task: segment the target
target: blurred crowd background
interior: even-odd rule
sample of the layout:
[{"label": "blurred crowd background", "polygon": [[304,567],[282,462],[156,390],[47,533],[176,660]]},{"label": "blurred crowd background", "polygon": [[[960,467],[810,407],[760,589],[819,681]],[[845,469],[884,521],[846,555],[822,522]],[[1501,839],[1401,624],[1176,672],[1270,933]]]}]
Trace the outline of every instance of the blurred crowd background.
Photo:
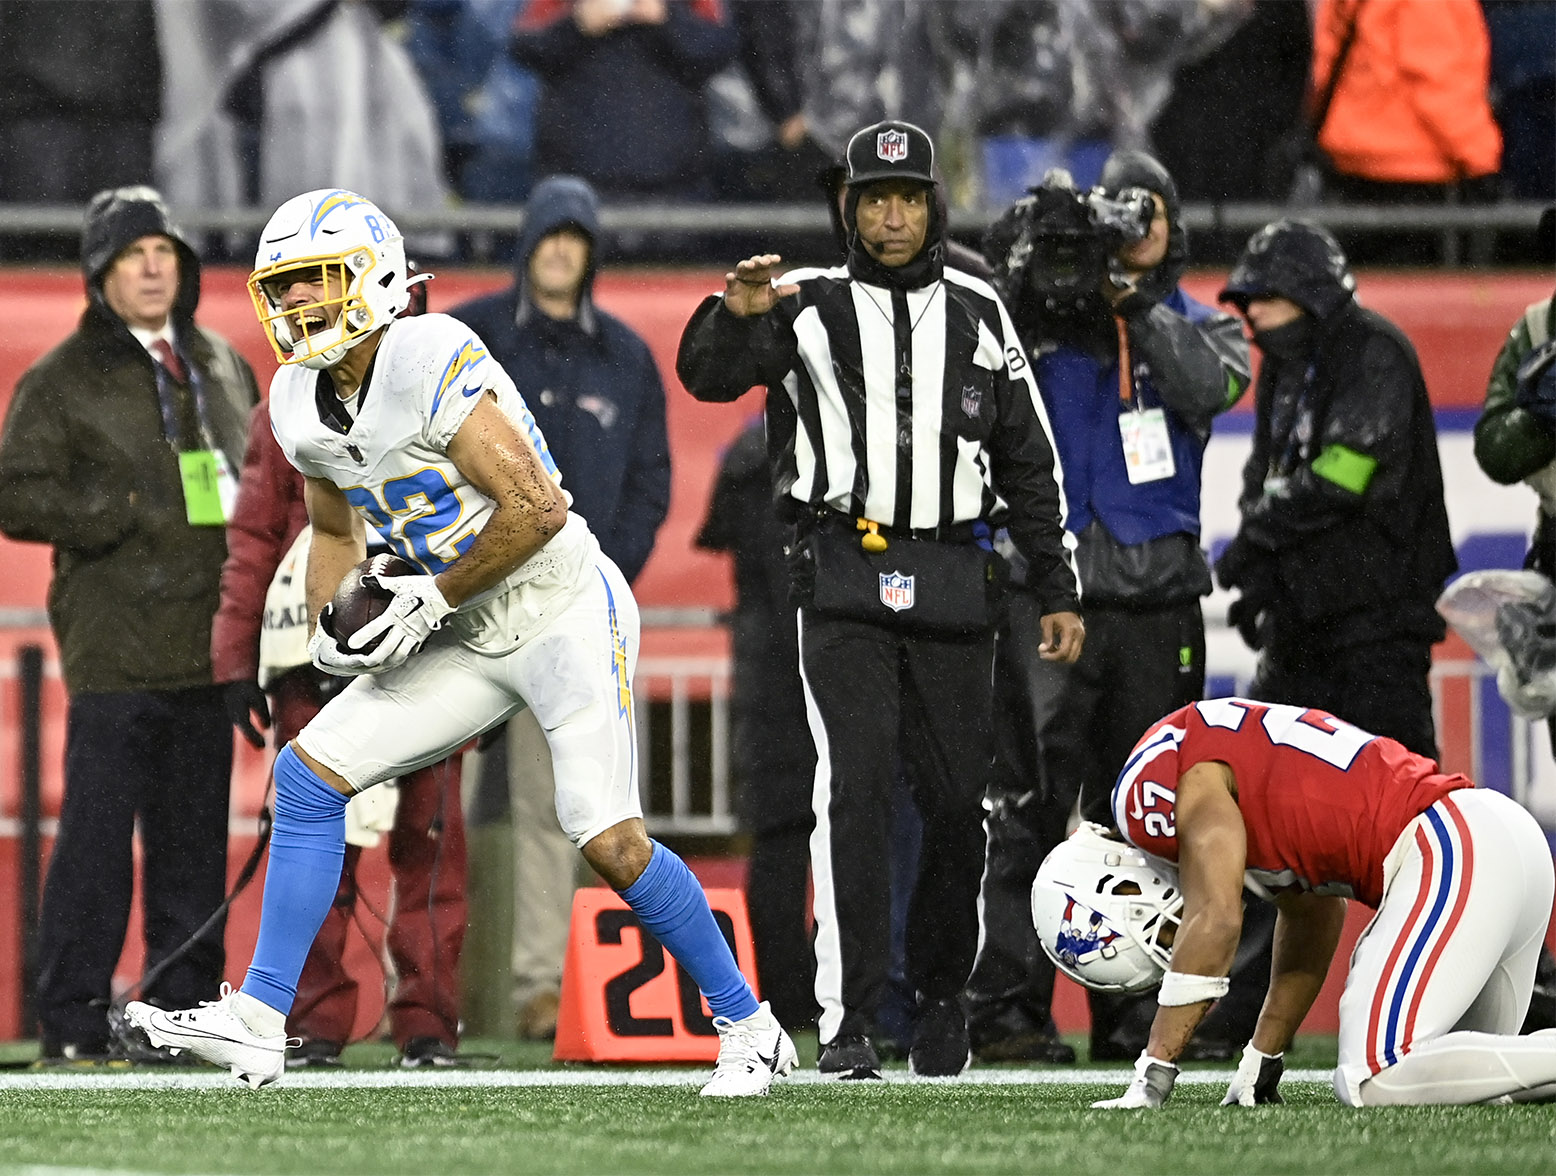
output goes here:
[{"label": "blurred crowd background", "polygon": [[[817,203],[816,173],[838,159],[850,131],[886,116],[916,121],[935,137],[954,210],[998,210],[1057,165],[1088,185],[1113,147],[1147,147],[1164,162],[1187,202],[1447,204],[1549,199],[1556,194],[1556,4],[1549,0],[0,0],[0,242],[10,257],[69,252],[73,235],[8,234],[4,205],[80,205],[103,187],[153,182],[176,210],[267,210],[297,192],[334,184],[361,191],[401,218],[464,206],[519,205],[539,177],[564,171],[588,179],[610,205]],[[419,252],[480,260],[505,242],[454,232]],[[642,234],[618,244],[663,257],[698,248],[696,240]],[[246,243],[229,239],[224,247],[242,261]]]}]

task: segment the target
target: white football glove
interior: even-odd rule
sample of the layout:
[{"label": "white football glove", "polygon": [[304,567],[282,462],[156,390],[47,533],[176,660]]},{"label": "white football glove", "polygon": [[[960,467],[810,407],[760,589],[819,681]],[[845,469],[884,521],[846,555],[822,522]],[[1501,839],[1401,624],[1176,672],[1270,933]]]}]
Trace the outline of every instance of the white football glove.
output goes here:
[{"label": "white football glove", "polygon": [[308,653],[314,666],[325,673],[342,677],[351,677],[374,672],[379,668],[377,661],[377,650],[369,654],[354,653],[339,645],[332,633],[333,606],[327,603],[321,612],[308,644]]},{"label": "white football glove", "polygon": [[1161,1109],[1170,1098],[1179,1070],[1176,1065],[1152,1057],[1143,1051],[1135,1065],[1135,1077],[1128,1089],[1118,1098],[1092,1103],[1093,1109]]},{"label": "white football glove", "polygon": [[345,642],[348,652],[358,652],[382,634],[383,639],[371,652],[363,655],[373,659],[373,673],[395,668],[416,652],[433,632],[440,629],[445,618],[456,610],[446,602],[432,575],[374,576],[376,582],[395,595],[383,614],[360,629]]},{"label": "white football glove", "polygon": [[1244,1049],[1239,1065],[1221,1105],[1250,1107],[1258,1105],[1280,1104],[1284,1101],[1278,1090],[1278,1085],[1283,1072],[1283,1054],[1269,1055],[1260,1052],[1250,1042]]}]

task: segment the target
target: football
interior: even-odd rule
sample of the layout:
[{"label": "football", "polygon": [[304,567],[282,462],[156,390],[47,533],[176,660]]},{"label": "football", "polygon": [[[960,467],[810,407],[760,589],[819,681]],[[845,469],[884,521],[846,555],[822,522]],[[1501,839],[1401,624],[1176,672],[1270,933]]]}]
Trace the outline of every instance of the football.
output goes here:
[{"label": "football", "polygon": [[[346,649],[349,638],[385,612],[394,594],[369,580],[368,576],[400,576],[417,574],[417,569],[404,558],[387,553],[372,556],[355,566],[342,580],[332,598],[331,632],[340,648]],[[365,648],[350,651],[358,653],[368,652],[378,644],[376,640]]]}]

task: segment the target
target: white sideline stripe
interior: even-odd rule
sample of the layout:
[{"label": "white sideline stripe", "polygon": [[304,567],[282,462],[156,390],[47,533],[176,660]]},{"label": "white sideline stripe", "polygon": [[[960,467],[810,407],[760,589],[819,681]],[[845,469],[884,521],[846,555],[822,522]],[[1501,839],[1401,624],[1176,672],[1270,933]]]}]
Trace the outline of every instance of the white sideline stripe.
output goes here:
[{"label": "white sideline stripe", "polygon": [[157,1176],[153,1173],[126,1169],[44,1165],[0,1165],[0,1176]]},{"label": "white sideline stripe", "polygon": [[[378,1089],[426,1087],[505,1088],[583,1087],[699,1087],[708,1080],[708,1069],[617,1070],[604,1069],[516,1071],[447,1070],[429,1073],[388,1070],[349,1070],[333,1073],[287,1073],[274,1087],[282,1089]],[[196,1090],[227,1089],[248,1092],[234,1077],[215,1070],[183,1073],[158,1073],[145,1070],[114,1073],[64,1073],[47,1071],[0,1075],[0,1093],[36,1090]],[[887,1084],[1076,1086],[1126,1083],[1134,1077],[1132,1068],[1059,1070],[1055,1069],[990,1069],[974,1069],[958,1078],[916,1078],[901,1070],[886,1070],[884,1077]],[[1226,1084],[1234,1071],[1228,1070],[1190,1070],[1179,1074],[1179,1085]],[[779,1080],[776,1085],[844,1085],[806,1069]],[[1283,1082],[1331,1083],[1333,1071],[1311,1069],[1286,1071]]]}]

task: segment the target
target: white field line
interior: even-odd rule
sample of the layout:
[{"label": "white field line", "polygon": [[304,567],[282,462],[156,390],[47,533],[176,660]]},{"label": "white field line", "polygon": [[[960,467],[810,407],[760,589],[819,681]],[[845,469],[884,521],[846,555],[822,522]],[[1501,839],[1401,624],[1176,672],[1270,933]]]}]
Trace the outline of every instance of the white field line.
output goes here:
[{"label": "white field line", "polygon": [[[710,1071],[700,1068],[658,1069],[617,1069],[595,1068],[584,1070],[445,1070],[437,1072],[350,1070],[328,1073],[290,1073],[269,1089],[368,1089],[449,1087],[482,1088],[603,1087],[607,1086],[688,1087],[704,1085]],[[146,1069],[115,1073],[67,1073],[44,1071],[0,1075],[0,1093],[39,1090],[248,1090],[232,1078],[213,1069],[173,1073]],[[973,1069],[959,1078],[916,1078],[903,1071],[886,1070],[886,1084],[997,1085],[1061,1086],[1128,1083],[1133,1069]],[[1227,1084],[1233,1072],[1228,1070],[1188,1070],[1179,1075],[1179,1085]],[[1331,1070],[1307,1069],[1287,1071],[1282,1081],[1330,1084]],[[838,1084],[813,1070],[803,1070],[779,1081],[775,1089],[785,1085]]]}]

